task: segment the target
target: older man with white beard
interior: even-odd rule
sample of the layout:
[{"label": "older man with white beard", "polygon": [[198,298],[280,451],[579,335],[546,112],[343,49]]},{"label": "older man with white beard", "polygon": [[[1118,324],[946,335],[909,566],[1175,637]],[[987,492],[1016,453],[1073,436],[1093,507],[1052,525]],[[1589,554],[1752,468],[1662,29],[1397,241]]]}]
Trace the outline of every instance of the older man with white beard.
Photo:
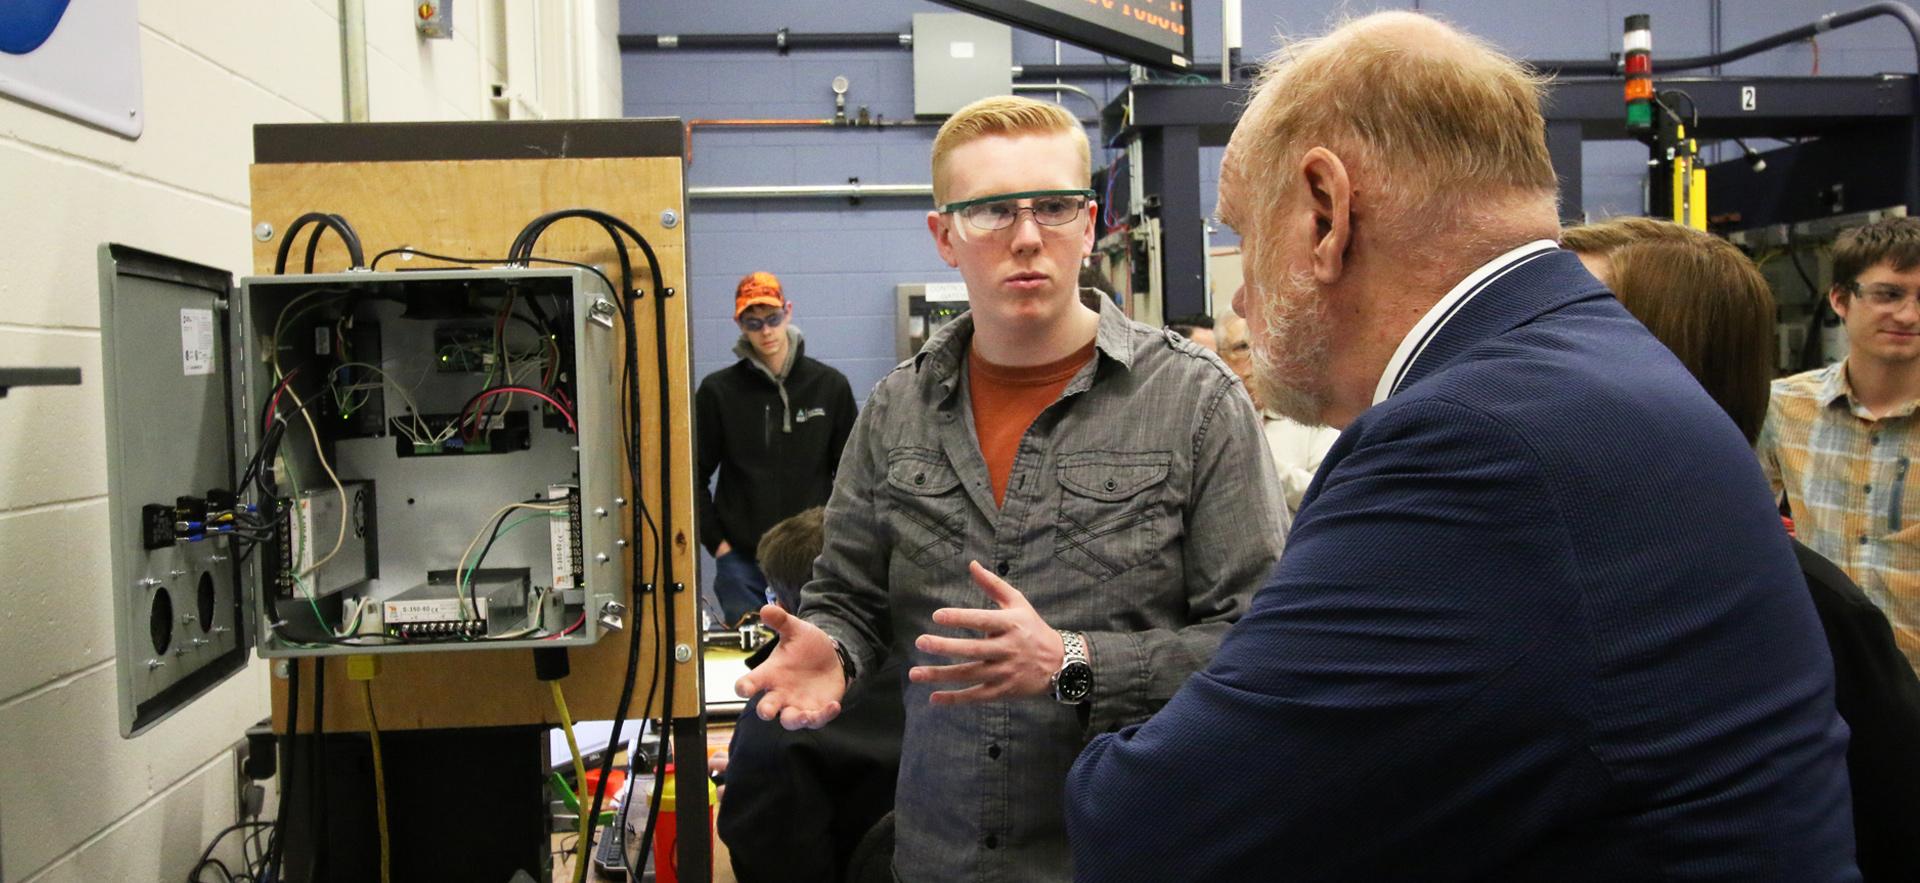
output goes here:
[{"label": "older man with white beard", "polygon": [[1414,13],[1382,13],[1290,48],[1268,67],[1221,167],[1221,215],[1243,235],[1246,287],[1235,308],[1249,320],[1260,400],[1290,418],[1344,429],[1307,493],[1284,557],[1215,656],[1151,721],[1092,741],[1068,778],[1068,825],[1078,879],[1855,881],[1843,726],[1834,713],[1831,662],[1765,481],[1739,432],[1685,370],[1569,253],[1556,247],[1556,183],[1545,147],[1539,80],[1479,41]]}]

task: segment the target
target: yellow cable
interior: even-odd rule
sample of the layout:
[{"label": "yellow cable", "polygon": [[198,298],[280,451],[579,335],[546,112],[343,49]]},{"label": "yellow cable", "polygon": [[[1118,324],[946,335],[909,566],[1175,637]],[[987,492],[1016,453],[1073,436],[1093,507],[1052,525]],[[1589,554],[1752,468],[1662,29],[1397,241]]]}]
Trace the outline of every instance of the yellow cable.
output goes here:
[{"label": "yellow cable", "polygon": [[367,716],[372,752],[376,798],[376,810],[380,848],[380,867],[382,883],[390,883],[390,843],[382,750],[379,731],[377,726],[370,680],[362,680],[363,694]]},{"label": "yellow cable", "polygon": [[572,757],[576,778],[576,796],[579,807],[579,833],[576,862],[575,879],[584,883],[588,859],[589,845],[586,838],[588,817],[591,810],[584,761],[574,734],[573,725],[559,680],[549,682],[553,697]]}]

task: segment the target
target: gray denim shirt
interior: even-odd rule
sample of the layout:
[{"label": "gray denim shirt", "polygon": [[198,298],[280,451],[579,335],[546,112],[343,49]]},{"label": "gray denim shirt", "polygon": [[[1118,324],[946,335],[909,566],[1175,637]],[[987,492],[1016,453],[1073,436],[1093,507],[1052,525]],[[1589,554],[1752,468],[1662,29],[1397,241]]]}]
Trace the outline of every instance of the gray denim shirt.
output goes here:
[{"label": "gray denim shirt", "polygon": [[[868,671],[888,646],[911,666],[950,662],[913,647],[922,632],[975,638],[977,634],[933,625],[936,608],[993,606],[966,572],[976,559],[1022,591],[1050,627],[1086,633],[1095,683],[1091,701],[1077,709],[1043,696],[978,705],[932,706],[929,685],[904,682],[906,723],[896,800],[895,870],[902,880],[1059,881],[1072,877],[1063,814],[1065,773],[1090,736],[1146,720],[1211,656],[1231,623],[1240,617],[1282,550],[1287,518],[1256,414],[1239,381],[1217,357],[1182,338],[1129,320],[1110,300],[1082,292],[1100,312],[1095,355],[1027,431],[1017,451],[1003,505],[996,507],[971,414],[964,367],[973,329],[970,314],[959,317],[881,381],[862,410],[842,458],[825,519],[825,547],[803,596],[803,616],[848,647],[860,672]],[[1168,795],[1171,808],[1194,795]]]}]

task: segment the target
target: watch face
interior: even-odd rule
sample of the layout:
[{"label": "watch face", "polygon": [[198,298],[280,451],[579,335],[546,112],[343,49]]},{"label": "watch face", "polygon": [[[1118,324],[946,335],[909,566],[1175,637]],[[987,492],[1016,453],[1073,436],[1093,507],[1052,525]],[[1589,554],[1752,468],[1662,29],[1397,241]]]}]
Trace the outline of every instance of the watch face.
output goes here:
[{"label": "watch face", "polygon": [[1086,662],[1074,661],[1064,666],[1058,674],[1057,683],[1057,696],[1060,701],[1072,703],[1083,701],[1090,695],[1092,688],[1092,670]]}]

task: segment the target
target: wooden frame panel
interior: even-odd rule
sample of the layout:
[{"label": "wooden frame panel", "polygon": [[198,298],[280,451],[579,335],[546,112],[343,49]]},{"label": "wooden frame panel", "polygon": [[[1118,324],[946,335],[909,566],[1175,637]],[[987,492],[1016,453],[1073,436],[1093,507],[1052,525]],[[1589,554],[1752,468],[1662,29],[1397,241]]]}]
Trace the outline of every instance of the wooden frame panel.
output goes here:
[{"label": "wooden frame panel", "polygon": [[[677,640],[695,651],[687,662],[675,664],[671,648],[659,654],[650,627],[644,630],[630,719],[657,715],[664,695],[643,709],[656,657],[676,666],[675,717],[698,717],[702,697],[693,533],[691,392],[686,275],[682,168],[677,149],[671,156],[256,164],[251,168],[252,225],[271,224],[275,236],[254,243],[255,272],[270,275],[285,228],[309,210],[344,216],[363,240],[367,257],[402,245],[455,257],[504,258],[514,236],[526,223],[549,211],[578,207],[598,209],[626,220],[645,236],[659,258],[662,278],[674,295],[666,300],[672,511],[667,545],[674,581],[687,587],[674,598]],[[382,672],[372,685],[381,729],[443,728],[558,723],[548,687],[534,678],[532,655],[523,651],[465,651],[440,654],[391,654],[380,659]],[[644,254],[629,245],[636,286],[645,294],[635,305],[643,485],[639,496],[659,518],[661,495],[659,417],[654,297]],[[571,675],[562,682],[575,720],[613,717],[627,661],[627,634],[612,632],[591,648],[571,653]],[[587,220],[557,222],[541,239],[536,254],[600,266],[617,281],[618,260],[606,232]],[[359,687],[347,677],[344,658],[333,658],[327,664],[325,730],[336,732],[367,728]],[[316,254],[316,271],[340,271],[349,263],[342,242],[328,232]],[[651,623],[662,588],[629,604],[629,628]],[[273,703],[276,728],[285,731],[286,680],[275,677]],[[422,258],[402,262],[397,255],[382,259],[379,270],[446,265]],[[312,698],[303,696],[300,730],[311,728]],[[302,230],[289,264],[303,263],[307,232]],[[652,568],[652,539],[643,536],[643,570]],[[314,662],[301,662],[304,679],[311,685]],[[671,211],[676,223],[665,227],[662,213]]]}]

